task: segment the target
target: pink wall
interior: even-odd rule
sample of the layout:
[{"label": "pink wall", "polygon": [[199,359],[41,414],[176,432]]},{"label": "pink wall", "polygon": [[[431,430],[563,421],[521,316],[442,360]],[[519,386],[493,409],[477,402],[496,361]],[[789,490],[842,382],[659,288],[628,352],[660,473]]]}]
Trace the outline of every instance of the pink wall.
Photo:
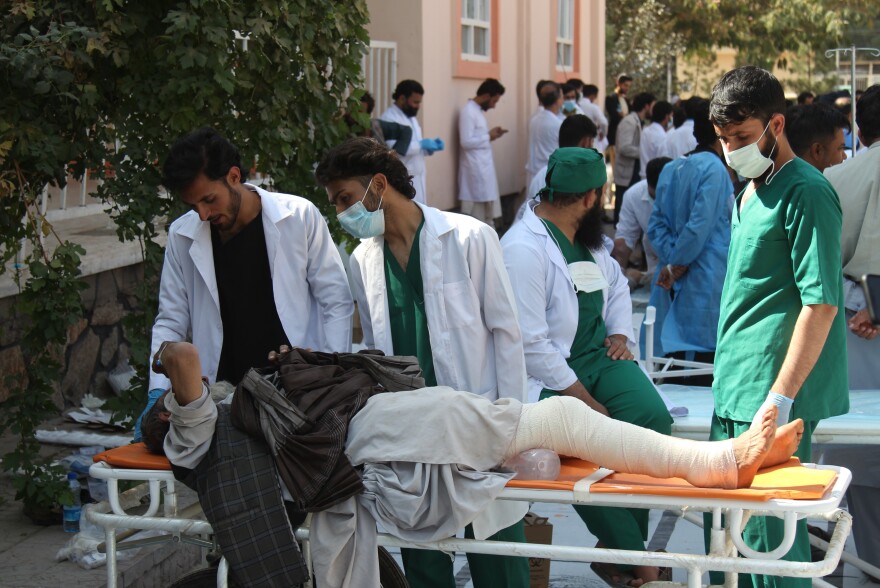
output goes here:
[{"label": "pink wall", "polygon": [[[372,22],[368,27],[371,39],[379,41],[396,41],[398,45],[398,80],[413,78],[422,82],[426,92],[419,119],[426,137],[442,137],[448,149],[427,158],[427,203],[442,209],[457,207],[457,118],[461,107],[473,96],[482,79],[454,77],[459,48],[456,36],[459,0],[367,0]],[[501,195],[516,193],[524,188],[528,138],[528,121],[537,104],[534,87],[539,78],[556,78],[554,42],[556,33],[554,0],[497,0],[499,27],[492,33],[498,35],[499,79],[507,89],[497,107],[486,114],[490,128],[497,125],[509,129],[508,133],[492,144]],[[598,84],[604,95],[605,60],[604,0],[576,0],[579,4],[579,22],[578,59],[581,79]],[[380,112],[388,105],[376,105]]]}]

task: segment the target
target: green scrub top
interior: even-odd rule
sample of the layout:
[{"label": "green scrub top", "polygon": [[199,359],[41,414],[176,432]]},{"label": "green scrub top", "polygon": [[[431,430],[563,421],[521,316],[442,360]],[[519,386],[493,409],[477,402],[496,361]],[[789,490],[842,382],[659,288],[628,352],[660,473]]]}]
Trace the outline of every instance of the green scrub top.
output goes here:
[{"label": "green scrub top", "polygon": [[[606,328],[602,314],[604,302],[602,289],[589,293],[577,292],[578,306],[578,325],[567,363],[585,386],[592,387],[592,380],[600,374],[596,364],[608,356],[604,343],[606,333]],[[583,261],[596,263],[588,247],[579,242],[572,244],[564,233],[554,224],[546,220],[542,219],[547,229],[558,245],[566,262],[570,264]],[[541,392],[556,392],[545,389]]]},{"label": "green scrub top", "polygon": [[804,305],[827,304],[838,306],[838,310],[818,361],[796,397],[791,416],[811,421],[846,413],[849,405],[840,241],[842,216],[838,195],[817,168],[796,157],[776,174],[769,185],[761,185],[740,210],[743,193],[739,194],[733,216],[727,273],[722,294],[713,388],[716,414],[720,417],[738,421],[750,421],[770,391],[784,361],[798,316]]},{"label": "green scrub top", "polygon": [[416,356],[427,386],[437,386],[424,301],[424,292],[420,261],[419,237],[425,222],[423,218],[415,236],[409,256],[406,271],[400,266],[386,242],[384,246],[384,265],[390,327],[395,355]]}]

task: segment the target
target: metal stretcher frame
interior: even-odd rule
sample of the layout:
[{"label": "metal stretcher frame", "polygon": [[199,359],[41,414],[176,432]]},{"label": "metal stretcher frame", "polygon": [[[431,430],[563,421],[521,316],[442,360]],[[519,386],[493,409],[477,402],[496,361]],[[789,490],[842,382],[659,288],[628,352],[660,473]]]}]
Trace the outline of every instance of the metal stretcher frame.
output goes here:
[{"label": "metal stretcher frame", "polygon": [[695,376],[712,375],[714,371],[714,364],[708,363],[661,357],[655,357],[654,352],[654,331],[656,319],[656,308],[649,305],[646,310],[644,319],[645,331],[645,369],[652,380],[677,378]]},{"label": "metal stretcher frame", "polygon": [[[503,500],[671,509],[685,513],[710,511],[713,515],[711,549],[709,555],[656,552],[644,552],[571,546],[502,542],[455,538],[426,543],[409,542],[386,534],[379,534],[379,545],[440,550],[446,552],[465,552],[532,557],[580,562],[618,563],[683,568],[688,572],[688,588],[701,587],[703,573],[711,570],[726,572],[725,586],[735,587],[738,573],[750,573],[817,578],[827,575],[836,568],[851,528],[852,518],[838,506],[851,480],[848,469],[831,466],[809,466],[824,469],[832,469],[838,473],[834,486],[821,500],[804,500],[775,499],[765,502],[724,499],[622,494],[587,494],[564,490],[539,490],[506,488],[500,496]],[[207,538],[212,532],[210,524],[204,521],[180,517],[177,512],[176,482],[171,471],[117,468],[101,462],[91,465],[90,476],[108,481],[109,498],[102,509],[91,510],[87,515],[90,521],[105,529],[107,563],[107,588],[115,588],[117,577],[117,550],[127,548],[129,544],[117,544],[117,530],[122,529],[155,529],[171,533],[163,540],[180,541],[188,540],[205,547],[213,545]],[[789,550],[794,537],[795,521],[807,517],[824,519],[836,524],[824,560],[812,563],[790,562],[776,559]],[[785,521],[786,536],[781,545],[769,553],[755,553],[742,544],[741,530],[750,515],[777,516]],[[144,481],[149,484],[150,506],[144,515],[130,515],[125,512],[118,490],[118,480]],[[296,530],[296,537],[304,542],[303,549],[307,563],[311,569],[308,547],[309,531],[307,524]],[[226,587],[226,562],[222,560],[218,575],[218,586]],[[163,516],[159,516],[160,495],[164,495]],[[132,547],[143,546],[144,542],[135,542]],[[737,558],[737,552],[747,556]]]}]

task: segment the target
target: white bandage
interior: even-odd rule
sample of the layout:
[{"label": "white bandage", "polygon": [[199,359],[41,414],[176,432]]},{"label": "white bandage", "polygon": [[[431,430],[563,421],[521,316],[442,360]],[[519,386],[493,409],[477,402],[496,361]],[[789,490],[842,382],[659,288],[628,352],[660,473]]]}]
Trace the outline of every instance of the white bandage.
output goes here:
[{"label": "white bandage", "polygon": [[559,396],[524,405],[516,436],[505,459],[531,448],[549,448],[562,455],[577,457],[620,472],[644,474],[659,478],[680,477],[698,487],[736,488],[738,475],[732,440],[720,442],[701,442],[671,437],[640,427],[606,417],[591,409],[584,402],[572,397]]}]

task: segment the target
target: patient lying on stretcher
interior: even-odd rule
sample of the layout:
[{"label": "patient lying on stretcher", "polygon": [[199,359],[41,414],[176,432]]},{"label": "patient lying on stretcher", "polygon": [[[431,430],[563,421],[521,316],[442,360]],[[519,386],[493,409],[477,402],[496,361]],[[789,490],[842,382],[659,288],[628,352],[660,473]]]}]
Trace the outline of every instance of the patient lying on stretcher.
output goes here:
[{"label": "patient lying on stretcher", "polygon": [[[492,437],[499,446],[489,449],[497,459],[496,466],[528,448],[549,448],[562,455],[577,457],[616,471],[648,475],[659,478],[680,477],[697,487],[742,488],[750,485],[758,469],[787,461],[796,449],[803,432],[803,422],[799,419],[777,428],[775,406],[747,431],[735,439],[713,442],[701,442],[671,437],[603,416],[575,398],[560,396],[525,405],[509,398],[492,402],[474,394],[438,387],[428,391],[384,393],[374,395],[353,419],[346,448],[349,453],[370,443],[370,435],[380,421],[383,436],[399,439],[405,446],[424,434],[424,423],[440,422],[451,428],[463,428],[429,441],[433,444],[442,443],[443,439],[468,438],[468,427],[475,422],[486,423],[495,414],[519,412],[514,435]],[[205,401],[209,391],[202,381],[198,351],[190,343],[167,343],[160,348],[155,361],[171,380],[172,388],[159,399],[144,420],[144,438],[151,451],[166,453],[172,463],[191,468],[193,463],[176,463],[198,452],[198,448],[182,447],[166,438],[169,429],[182,419],[187,407],[202,401],[210,412],[214,402]],[[206,434],[200,438],[189,430],[186,437],[196,443],[209,443],[214,424],[210,418],[202,419]]]}]

